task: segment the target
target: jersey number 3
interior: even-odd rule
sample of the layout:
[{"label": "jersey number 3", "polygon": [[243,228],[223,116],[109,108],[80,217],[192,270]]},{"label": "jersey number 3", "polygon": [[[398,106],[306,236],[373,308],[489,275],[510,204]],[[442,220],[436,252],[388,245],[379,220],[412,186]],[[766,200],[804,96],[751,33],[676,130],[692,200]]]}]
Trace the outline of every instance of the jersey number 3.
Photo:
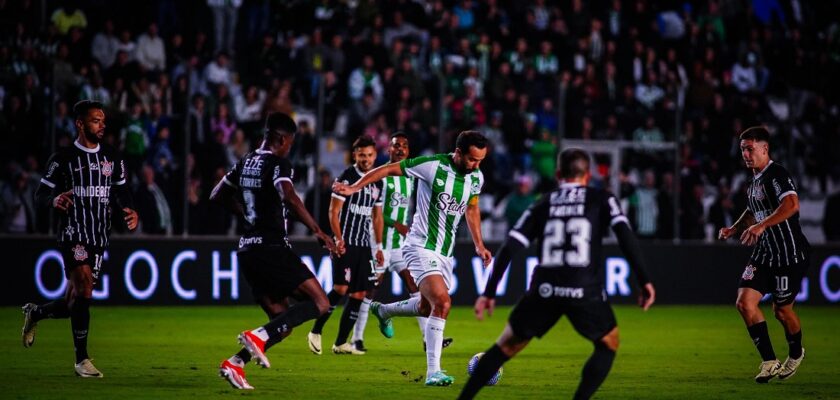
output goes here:
[{"label": "jersey number 3", "polygon": [[[572,218],[567,221],[557,219],[549,220],[545,227],[545,237],[542,248],[542,260],[541,264],[547,266],[558,266],[585,267],[590,264],[590,254],[591,224],[586,218]],[[567,236],[573,249],[564,252],[563,247],[567,240]]]}]

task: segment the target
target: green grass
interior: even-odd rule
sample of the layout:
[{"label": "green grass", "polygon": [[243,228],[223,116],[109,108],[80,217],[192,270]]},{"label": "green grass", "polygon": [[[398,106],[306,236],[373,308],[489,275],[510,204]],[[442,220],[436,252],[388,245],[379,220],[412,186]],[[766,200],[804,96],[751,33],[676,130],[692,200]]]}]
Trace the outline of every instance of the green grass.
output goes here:
[{"label": "green grass", "polygon": [[[245,369],[256,391],[235,391],[216,375],[219,362],[238,350],[235,338],[239,331],[261,324],[264,318],[257,307],[93,307],[89,349],[97,367],[106,375],[102,380],[83,380],[73,376],[73,351],[68,320],[41,322],[34,348],[24,349],[20,341],[21,314],[18,308],[0,308],[1,399],[65,398],[70,399],[188,398],[355,399],[455,399],[466,379],[466,363],[473,354],[487,349],[500,333],[510,309],[502,308],[489,321],[477,322],[468,308],[453,309],[445,333],[455,338],[454,346],[444,351],[442,366],[457,378],[451,388],[425,388],[422,379],[426,363],[415,319],[395,319],[396,338],[387,340],[380,336],[372,317],[366,333],[367,356],[312,355],[308,350],[304,333],[312,324],[308,323],[268,352],[273,368],[264,371],[252,363]],[[657,306],[645,313],[628,306],[615,306],[623,343],[610,375],[595,397],[607,399],[802,399],[840,399],[840,353],[838,308],[800,307],[807,357],[797,375],[787,381],[759,385],[751,381],[760,361],[737,313],[732,306]],[[564,319],[551,332],[505,365],[505,373],[499,385],[483,389],[478,398],[571,398],[582,368],[592,346],[576,334]],[[777,353],[783,359],[788,349],[780,326],[775,320],[768,322]],[[327,325],[323,342],[328,351],[339,322],[338,312]]]}]

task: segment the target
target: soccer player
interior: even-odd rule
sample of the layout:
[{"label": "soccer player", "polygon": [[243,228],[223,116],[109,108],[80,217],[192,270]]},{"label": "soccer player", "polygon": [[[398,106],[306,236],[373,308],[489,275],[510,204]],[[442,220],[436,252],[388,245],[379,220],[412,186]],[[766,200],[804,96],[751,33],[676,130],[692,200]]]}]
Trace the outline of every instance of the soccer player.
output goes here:
[{"label": "soccer player", "polygon": [[111,215],[114,208],[122,211],[127,228],[133,231],[137,228],[138,216],[131,204],[131,197],[126,185],[126,173],[123,161],[113,149],[100,144],[105,131],[105,116],[102,103],[84,100],[75,104],[73,108],[77,138],[72,145],[53,154],[47,164],[47,170],[35,195],[36,202],[56,209],[61,213],[58,237],[67,281],[67,288],[64,297],[43,305],[27,304],[23,307],[24,321],[22,336],[24,347],[30,347],[34,344],[37,322],[46,318],[59,319],[70,318],[75,350],[75,375],[85,378],[94,377],[100,378],[104,375],[92,364],[87,351],[87,344],[90,316],[89,310],[93,289],[100,275],[104,252],[108,245],[111,226]]},{"label": "soccer player", "polygon": [[[384,227],[382,231],[381,242],[383,247],[384,263],[376,269],[378,282],[381,283],[386,271],[397,272],[407,288],[411,298],[420,297],[419,289],[411,276],[404,259],[402,249],[405,237],[408,233],[409,203],[414,194],[414,178],[407,176],[387,176],[382,180],[383,220]],[[365,351],[363,337],[370,305],[376,293],[375,288],[367,293],[359,312],[359,317],[354,328],[352,342],[355,348],[361,351]],[[409,142],[407,135],[401,132],[396,132],[391,137],[389,149],[390,163],[398,163],[407,158],[410,152]],[[424,335],[427,317],[422,316],[416,316],[422,336]],[[453,338],[444,338],[442,346],[446,349],[452,342]]]},{"label": "soccer player", "polygon": [[638,243],[616,198],[604,190],[587,186],[590,178],[590,160],[587,153],[579,149],[569,149],[561,153],[558,162],[561,184],[522,214],[497,254],[492,274],[482,295],[475,302],[476,317],[481,320],[486,312],[491,315],[494,308],[496,288],[513,256],[536,239],[540,263],[533,273],[528,291],[511,312],[508,322],[499,339],[481,358],[459,398],[472,399],[503,364],[524,349],[533,337],[542,337],[563,315],[567,315],[575,330],[594,344],[594,351],[584,367],[574,399],[589,399],[609,374],[619,343],[617,323],[606,296],[598,262],[601,258],[602,239],[608,227],[612,228],[640,286],[639,304],[645,311],[654,303],[655,291],[646,274]]},{"label": "soccer player", "polygon": [[[326,294],[313,274],[292,250],[288,240],[288,211],[294,212],[299,218],[331,252],[336,248],[331,238],[321,230],[300,199],[292,182],[293,172],[288,155],[294,141],[297,125],[287,114],[271,113],[266,120],[263,142],[258,150],[249,153],[234,166],[213,189],[210,199],[221,203],[245,221],[244,233],[240,239],[237,253],[239,265],[252,290],[253,297],[270,319],[268,323],[255,329],[242,332],[237,338],[244,348],[220,364],[219,373],[236,389],[254,389],[245,379],[244,366],[252,359],[265,368],[270,366],[266,351],[289,335],[295,326],[324,314],[328,308]],[[294,305],[288,306],[288,297],[298,300]]]},{"label": "soccer player", "polygon": [[488,266],[493,255],[484,247],[480,227],[480,211],[478,207],[478,199],[484,180],[479,166],[487,154],[487,139],[477,131],[464,131],[459,134],[454,153],[420,157],[387,164],[373,170],[351,185],[341,182],[334,183],[334,191],[345,196],[351,195],[371,183],[379,181],[387,176],[409,176],[419,179],[416,200],[416,210],[403,252],[409,270],[421,293],[421,297],[384,305],[374,302],[370,310],[379,321],[379,327],[384,336],[392,337],[394,332],[390,317],[395,316],[428,316],[425,332],[427,363],[426,386],[450,386],[455,380],[440,368],[443,333],[451,302],[448,292],[451,285],[455,236],[462,217],[466,218],[476,252]]},{"label": "soccer player", "polygon": [[[749,333],[762,358],[759,374],[754,379],[759,383],[765,383],[777,376],[782,380],[790,378],[797,370],[804,357],[800,319],[792,308],[804,275],[809,265],[810,246],[800,227],[798,210],[799,206],[796,186],[787,170],[769,158],[769,133],[765,127],[750,127],[740,134],[741,155],[746,165],[754,174],[747,192],[748,207],[736,223],[719,231],[719,239],[725,240],[738,234],[743,245],[755,246],[740,281],[736,306],[746,325]],[[783,364],[778,361],[771,343],[766,322],[759,305],[762,295],[772,293],[774,314],[784,328],[789,347],[788,357]]]},{"label": "soccer player", "polygon": [[[333,193],[329,209],[330,221],[336,244],[338,257],[333,261],[333,289],[329,294],[329,311],[316,321],[308,336],[309,349],[315,354],[322,355],[321,338],[322,329],[335,307],[345,294],[349,294],[341,319],[336,340],[332,348],[333,353],[360,355],[366,353],[346,341],[358,318],[359,312],[367,291],[372,289],[376,281],[374,261],[371,252],[371,240],[376,243],[376,263],[381,265],[383,261],[382,247],[379,241],[381,237],[381,182],[377,180],[365,186],[360,192],[344,196],[338,193]],[[337,178],[337,182],[355,182],[370,172],[376,157],[375,141],[368,136],[361,136],[352,144],[352,151],[355,164],[349,167]],[[374,234],[372,239],[370,231],[371,223],[374,227]]]}]

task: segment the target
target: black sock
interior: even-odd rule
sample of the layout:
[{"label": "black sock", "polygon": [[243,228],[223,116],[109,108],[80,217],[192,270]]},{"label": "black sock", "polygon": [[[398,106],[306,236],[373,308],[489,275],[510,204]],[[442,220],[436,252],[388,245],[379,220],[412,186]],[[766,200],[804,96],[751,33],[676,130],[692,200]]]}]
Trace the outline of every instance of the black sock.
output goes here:
[{"label": "black sock", "polygon": [[287,332],[306,321],[313,319],[319,315],[318,306],[312,301],[302,301],[288,308],[286,312],[273,319],[263,327],[269,335],[265,345],[265,351],[275,344],[280,342],[285,337]]},{"label": "black sock", "polygon": [[77,297],[74,301],[70,311],[70,315],[76,358],[76,364],[89,357],[87,351],[87,341],[90,318],[89,308],[90,304],[90,299],[82,297]]},{"label": "black sock", "polygon": [[467,383],[465,385],[458,399],[472,399],[482,387],[486,385],[496,372],[510,358],[503,353],[498,345],[494,344],[480,359]]},{"label": "black sock", "polygon": [[[247,349],[243,348],[235,355],[245,364],[247,364],[251,359],[252,358],[250,353]],[[282,313],[278,314],[268,315],[268,317],[269,321],[270,321],[282,315]]]},{"label": "black sock", "polygon": [[311,331],[313,333],[317,334],[321,334],[324,326],[339,302],[344,296],[333,290],[327,295],[329,303],[329,310],[323,315],[318,318],[315,323]]},{"label": "black sock", "polygon": [[64,298],[61,298],[49,303],[36,307],[31,314],[32,317],[36,322],[46,318],[55,319],[64,319],[70,317],[70,311]]},{"label": "black sock", "polygon": [[801,345],[802,334],[801,330],[794,334],[788,334],[786,331],[786,338],[789,345],[789,357],[793,359],[797,359],[801,357],[802,353],[802,343]]},{"label": "black sock", "polygon": [[606,378],[610,370],[616,355],[616,352],[610,349],[600,341],[596,341],[593,353],[586,363],[583,368],[581,381],[575,394],[574,399],[590,399]]},{"label": "black sock", "polygon": [[766,322],[766,320],[748,327],[747,328],[749,333],[763,360],[766,361],[775,360],[776,356],[771,343]]},{"label": "black sock", "polygon": [[358,318],[359,311],[362,301],[361,299],[357,299],[349,297],[342,314],[338,335],[335,342],[336,346],[346,343],[348,337],[350,332],[353,328]]}]

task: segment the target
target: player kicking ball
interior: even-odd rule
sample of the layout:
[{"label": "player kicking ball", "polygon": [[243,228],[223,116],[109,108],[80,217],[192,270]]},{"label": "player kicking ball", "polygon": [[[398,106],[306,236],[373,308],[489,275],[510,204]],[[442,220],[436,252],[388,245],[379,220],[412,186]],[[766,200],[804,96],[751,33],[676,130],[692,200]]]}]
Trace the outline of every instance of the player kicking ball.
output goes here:
[{"label": "player kicking ball", "polygon": [[416,210],[403,252],[408,269],[420,290],[421,296],[400,302],[383,305],[372,303],[370,310],[379,321],[380,332],[389,339],[394,333],[390,318],[396,316],[428,316],[425,331],[427,365],[426,386],[450,386],[455,378],[446,374],[440,364],[444,330],[451,303],[448,291],[451,287],[455,236],[461,219],[465,217],[477,253],[488,266],[492,256],[483,243],[480,227],[479,195],[484,181],[479,165],[487,155],[488,140],[477,131],[466,131],[459,134],[454,153],[407,159],[397,163],[390,163],[374,169],[353,184],[336,182],[333,187],[334,192],[348,196],[370,184],[381,180],[387,176],[410,176],[418,179]]}]

